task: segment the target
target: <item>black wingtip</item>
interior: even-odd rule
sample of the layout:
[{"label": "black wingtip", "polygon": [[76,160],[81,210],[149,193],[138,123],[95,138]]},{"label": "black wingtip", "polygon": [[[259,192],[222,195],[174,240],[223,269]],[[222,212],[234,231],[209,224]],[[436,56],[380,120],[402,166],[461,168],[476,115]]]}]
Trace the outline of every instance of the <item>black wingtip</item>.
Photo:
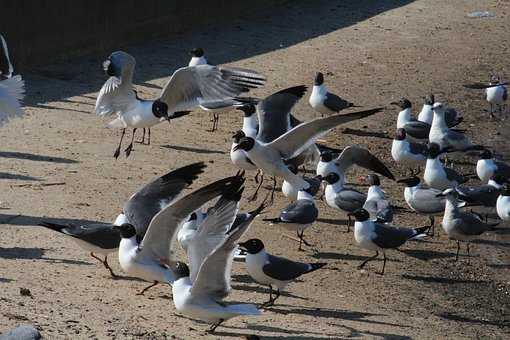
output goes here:
[{"label": "black wingtip", "polygon": [[174,119],[188,115],[192,112],[190,111],[177,111],[179,112],[175,112],[170,116],[169,117],[170,119]]},{"label": "black wingtip", "polygon": [[244,176],[245,173],[244,170],[238,172],[235,176],[231,177],[229,182],[225,186],[222,192],[222,197],[228,200],[234,201],[238,201],[241,199],[244,188],[245,177]]},{"label": "black wingtip", "polygon": [[196,179],[197,179],[199,174],[203,173],[207,165],[203,162],[196,162],[169,172],[160,178],[164,182],[165,182],[174,178],[180,178],[190,184]]},{"label": "black wingtip", "polygon": [[58,232],[62,232],[62,230],[68,227],[68,226],[44,221],[43,221],[38,224],[38,225]]},{"label": "black wingtip", "polygon": [[264,222],[268,222],[276,224],[277,223],[281,222],[279,218],[267,218],[263,219]]},{"label": "black wingtip", "polygon": [[429,225],[430,226],[427,226],[415,228],[413,229],[416,231],[416,235],[415,236],[422,234],[427,234],[425,233],[429,232],[427,231],[433,227]]},{"label": "black wingtip", "polygon": [[307,90],[307,86],[303,85],[300,85],[296,86],[284,89],[273,94],[273,95],[282,94],[288,94],[293,95],[299,98],[302,98],[306,92]]}]

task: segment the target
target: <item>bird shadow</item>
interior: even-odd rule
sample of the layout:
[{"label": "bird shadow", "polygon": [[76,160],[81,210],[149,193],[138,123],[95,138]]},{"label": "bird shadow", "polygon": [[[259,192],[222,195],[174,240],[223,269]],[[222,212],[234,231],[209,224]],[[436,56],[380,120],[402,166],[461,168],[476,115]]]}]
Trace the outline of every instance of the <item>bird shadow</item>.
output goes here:
[{"label": "bird shadow", "polygon": [[481,284],[488,283],[485,281],[470,280],[462,279],[452,278],[433,276],[422,276],[416,275],[402,274],[402,277],[409,280],[419,281],[427,283],[431,283],[452,284]]},{"label": "bird shadow", "polygon": [[215,150],[199,148],[185,146],[169,145],[162,145],[161,147],[173,150],[180,151],[196,153],[201,154],[226,154],[226,152],[224,151],[219,150]]},{"label": "bird shadow", "polygon": [[8,158],[21,159],[35,161],[48,162],[66,164],[73,164],[80,162],[75,160],[70,159],[52,156],[39,155],[35,154],[19,152],[4,151],[0,151],[0,158]]},{"label": "bird shadow", "polygon": [[[254,292],[269,295],[269,288],[257,285],[232,285],[232,289],[239,290],[249,292]],[[309,299],[304,297],[298,296],[285,291],[282,291],[280,296],[292,298],[300,300],[308,301]]]},{"label": "bird shadow", "polygon": [[80,219],[59,218],[47,217],[43,217],[31,216],[19,214],[0,214],[0,225],[4,225],[31,226],[38,226],[38,224],[44,221],[50,221],[54,223],[63,224],[91,224],[104,223],[104,222],[92,220]]},{"label": "bird shadow", "polygon": [[310,256],[319,259],[325,259],[353,261],[363,261],[367,259],[367,257],[365,256],[354,255],[350,254],[346,254],[330,252],[317,252]]},{"label": "bird shadow", "polygon": [[6,173],[4,172],[0,172],[0,179],[15,180],[34,181],[41,181],[41,179],[34,177],[26,175],[16,174]]},{"label": "bird shadow", "polygon": [[78,265],[85,265],[89,266],[94,264],[87,262],[78,260],[60,259],[56,258],[44,257],[45,249],[39,248],[20,248],[22,247],[4,248],[0,247],[0,258],[8,259],[12,259],[33,260],[31,259],[41,260],[53,263],[60,263]]},{"label": "bird shadow", "polygon": [[231,277],[233,281],[244,283],[253,283],[254,281],[251,277],[251,276],[243,274],[235,274],[237,275],[232,275]]},{"label": "bird shadow", "polygon": [[400,252],[403,253],[408,256],[421,260],[426,261],[434,259],[440,259],[453,257],[456,256],[452,253],[448,252],[442,252],[429,250],[417,249],[405,249],[401,250],[399,249]]},{"label": "bird shadow", "polygon": [[499,321],[495,320],[484,320],[474,319],[447,312],[437,314],[436,315],[444,319],[466,323],[475,324],[487,325],[500,326],[498,327],[506,326],[506,327],[510,326],[510,322],[507,320],[503,320]]},{"label": "bird shadow", "polygon": [[370,131],[360,130],[358,129],[346,128],[341,132],[344,134],[348,134],[358,136],[368,137],[372,137],[384,139],[392,139],[386,132]]},{"label": "bird shadow", "polygon": [[[29,107],[54,110],[66,111],[70,111],[82,113],[91,114],[91,112],[89,111],[80,110],[66,107],[60,107],[44,104],[34,104],[30,105],[26,105]],[[59,101],[65,101],[61,99],[60,99]]]},{"label": "bird shadow", "polygon": [[508,248],[510,248],[510,244],[509,242],[501,241],[490,240],[478,239],[480,240],[475,240],[471,242],[475,244],[480,244],[494,246]]},{"label": "bird shadow", "polygon": [[0,277],[0,283],[9,283],[14,281],[13,279],[3,278]]}]

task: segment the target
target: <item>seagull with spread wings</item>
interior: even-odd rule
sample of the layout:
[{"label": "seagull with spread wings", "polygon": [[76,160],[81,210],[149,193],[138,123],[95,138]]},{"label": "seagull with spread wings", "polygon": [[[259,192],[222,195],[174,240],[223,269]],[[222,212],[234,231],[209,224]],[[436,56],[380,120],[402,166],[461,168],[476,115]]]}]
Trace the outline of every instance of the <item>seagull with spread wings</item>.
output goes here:
[{"label": "seagull with spread wings", "polygon": [[149,128],[164,120],[170,120],[188,113],[188,111],[200,105],[214,104],[219,101],[231,99],[253,88],[262,87],[265,83],[265,77],[253,71],[237,68],[220,67],[208,65],[202,65],[180,68],[174,72],[163,89],[158,98],[151,100],[142,100],[137,97],[132,81],[136,62],[134,57],[124,51],[117,51],[112,53],[103,64],[104,69],[110,77],[100,90],[95,107],[95,114],[104,117],[116,114],[117,118],[109,123],[110,127],[123,129],[123,131],[119,145],[114,154],[115,158],[119,157],[121,144],[126,128],[133,128],[133,136],[130,144],[125,151],[128,157],[132,149],[135,131],[139,128]]}]

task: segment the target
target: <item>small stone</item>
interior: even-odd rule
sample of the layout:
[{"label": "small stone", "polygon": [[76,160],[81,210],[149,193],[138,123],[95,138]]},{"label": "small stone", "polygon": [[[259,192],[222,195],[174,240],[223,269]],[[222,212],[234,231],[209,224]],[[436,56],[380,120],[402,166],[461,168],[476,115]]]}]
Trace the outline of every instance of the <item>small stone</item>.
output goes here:
[{"label": "small stone", "polygon": [[32,298],[33,298],[33,297],[30,290],[26,288],[20,287],[20,295],[23,296],[28,296]]}]

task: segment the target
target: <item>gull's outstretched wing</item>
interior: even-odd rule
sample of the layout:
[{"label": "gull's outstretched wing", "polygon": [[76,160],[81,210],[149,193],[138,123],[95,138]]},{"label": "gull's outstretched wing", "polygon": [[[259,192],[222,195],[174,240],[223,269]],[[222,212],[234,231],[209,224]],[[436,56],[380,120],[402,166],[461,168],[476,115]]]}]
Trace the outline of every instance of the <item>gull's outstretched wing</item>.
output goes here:
[{"label": "gull's outstretched wing", "polygon": [[268,146],[278,151],[284,159],[293,158],[315,143],[316,140],[333,128],[339,125],[355,120],[370,116],[378,112],[382,111],[382,108],[377,108],[375,109],[367,110],[344,114],[335,115],[323,118],[316,119],[311,121],[300,124],[275,140],[266,144]]},{"label": "gull's outstretched wing", "polygon": [[372,154],[366,149],[356,145],[352,145],[345,148],[344,149],[339,156],[335,161],[336,165],[338,166],[342,173],[346,173],[347,170],[354,164],[364,168],[378,173],[390,179],[395,180],[394,176],[384,163]]}]

